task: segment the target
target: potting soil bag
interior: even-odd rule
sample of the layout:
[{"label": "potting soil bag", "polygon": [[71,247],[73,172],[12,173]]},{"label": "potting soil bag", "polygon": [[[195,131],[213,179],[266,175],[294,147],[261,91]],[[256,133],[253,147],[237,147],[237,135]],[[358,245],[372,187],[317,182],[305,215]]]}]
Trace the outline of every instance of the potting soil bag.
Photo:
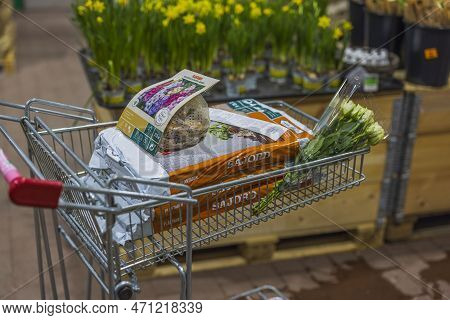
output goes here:
[{"label": "potting soil bag", "polygon": [[149,154],[155,155],[160,151],[170,151],[184,149],[195,145],[203,139],[209,127],[209,121],[207,103],[200,94],[216,84],[218,80],[204,76],[188,70],[183,70],[171,78],[141,90],[128,104],[118,121],[117,128]]},{"label": "potting soil bag", "polygon": [[[202,141],[194,146],[180,150],[167,152],[161,151],[152,156],[132,141],[116,128],[109,128],[101,132],[95,142],[95,150],[90,162],[90,167],[96,169],[108,169],[120,176],[129,176],[180,183],[187,185],[194,189],[237,179],[250,175],[283,168],[294,160],[302,145],[311,139],[312,133],[306,126],[283,112],[253,100],[240,100],[209,108],[210,127]],[[210,195],[200,196],[194,219],[201,219],[238,206],[246,205],[269,192],[269,186],[260,189],[260,195],[248,186],[236,192],[232,193],[224,189],[217,193],[217,201],[210,201]],[[168,205],[155,209],[153,220],[153,232],[159,232],[183,223],[186,215],[179,212],[185,205],[172,203],[173,208]],[[137,185],[135,187],[141,192],[160,195],[171,195],[180,191],[166,188]]]}]

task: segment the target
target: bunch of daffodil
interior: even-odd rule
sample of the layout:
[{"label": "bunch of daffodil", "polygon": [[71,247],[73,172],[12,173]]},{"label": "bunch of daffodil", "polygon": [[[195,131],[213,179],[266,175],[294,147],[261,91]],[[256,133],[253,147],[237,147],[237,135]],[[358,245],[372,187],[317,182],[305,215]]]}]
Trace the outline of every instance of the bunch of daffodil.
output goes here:
[{"label": "bunch of daffodil", "polygon": [[173,74],[188,66],[189,60],[189,45],[187,37],[188,33],[184,21],[183,16],[190,11],[190,5],[193,5],[193,1],[186,1],[182,0],[178,1],[172,0],[166,0],[160,10],[163,16],[163,18],[160,26],[155,26],[155,28],[161,28],[162,36],[162,44],[165,50],[164,57],[165,65],[170,75]]},{"label": "bunch of daffodil", "polygon": [[301,0],[273,0],[269,2],[269,8],[275,13],[271,16],[269,24],[270,28],[270,40],[272,47],[272,57],[279,63],[286,63],[292,56],[293,52],[294,38],[297,25],[302,23],[299,18],[298,10],[298,6],[301,2]]},{"label": "bunch of daffodil", "polygon": [[117,26],[122,22],[117,14],[116,6],[122,6],[117,2],[122,2],[126,0],[76,0],[73,7],[75,13],[75,17],[86,39],[92,54],[92,59],[94,63],[98,68],[100,73],[103,87],[109,90],[117,90],[121,85],[121,69],[125,52],[123,50],[123,36],[117,32],[112,31],[122,30],[122,26]]},{"label": "bunch of daffodil", "polygon": [[276,13],[273,9],[270,4],[270,0],[257,0],[255,1],[250,1],[248,5],[249,7],[249,12],[251,27],[249,31],[253,33],[253,37],[254,55],[257,58],[263,57],[266,46],[268,42],[270,27],[270,21],[275,13]]},{"label": "bunch of daffodil", "polygon": [[121,69],[124,79],[135,80],[138,78],[138,68],[142,52],[142,48],[144,32],[146,32],[143,16],[141,13],[141,5],[139,0],[116,0],[115,7],[115,22],[117,26],[113,31],[119,39],[117,40],[122,43],[122,49],[124,53]]},{"label": "bunch of daffodil", "polygon": [[343,52],[349,41],[349,32],[351,29],[351,25],[349,22],[345,21],[334,26],[331,25],[330,17],[323,15],[318,18],[317,23],[318,27],[317,32],[317,36],[318,40],[314,51],[316,59],[315,71],[320,74],[326,72],[339,70],[341,68]]},{"label": "bunch of daffodil", "polygon": [[[228,0],[227,3],[229,10],[226,28],[225,44],[226,50],[232,61],[231,69],[235,75],[241,75],[246,72],[252,62],[254,57],[261,53],[265,45],[265,40],[267,36],[264,30],[268,28],[262,27],[263,21],[272,13],[271,9],[267,7],[267,1],[237,0]],[[265,9],[270,9],[270,11],[266,11],[266,16],[264,13]]]},{"label": "bunch of daffodil", "polygon": [[347,21],[341,22],[333,26],[330,17],[326,15],[326,10],[327,4],[325,0],[313,0],[311,1],[303,1],[299,4],[298,9],[301,23],[297,24],[295,49],[297,64],[305,71],[320,74],[341,69],[342,65],[342,58],[344,51],[348,44],[349,40],[349,32],[351,29],[351,24]]},{"label": "bunch of daffodil", "polygon": [[311,0],[309,1],[296,1],[293,5],[294,9],[298,14],[300,23],[296,24],[295,37],[295,56],[298,66],[305,70],[310,71],[315,70],[316,58],[316,51],[318,38],[318,20],[320,16],[324,16],[327,4],[323,1]]},{"label": "bunch of daffodil", "polygon": [[164,0],[143,0],[141,7],[141,11],[143,24],[142,45],[142,49],[141,54],[143,59],[145,72],[147,77],[158,77],[163,73],[166,61],[167,44],[166,37],[167,31],[163,25],[163,22],[166,18],[162,11],[164,4]]},{"label": "bunch of daffodil", "polygon": [[182,20],[184,27],[184,31],[186,36],[185,43],[188,47],[190,64],[192,68],[200,72],[205,72],[210,71],[214,60],[216,58],[220,42],[220,34],[225,13],[225,5],[223,0],[200,0],[195,2],[191,1],[192,5],[190,9],[182,16]]}]

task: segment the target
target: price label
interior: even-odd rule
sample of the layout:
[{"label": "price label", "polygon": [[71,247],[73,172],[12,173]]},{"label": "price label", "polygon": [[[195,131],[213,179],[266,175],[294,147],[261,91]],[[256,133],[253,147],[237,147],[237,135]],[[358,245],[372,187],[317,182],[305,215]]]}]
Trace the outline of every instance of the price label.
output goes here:
[{"label": "price label", "polygon": [[439,56],[438,50],[435,48],[428,48],[424,50],[424,55],[426,60],[428,60],[437,59]]}]

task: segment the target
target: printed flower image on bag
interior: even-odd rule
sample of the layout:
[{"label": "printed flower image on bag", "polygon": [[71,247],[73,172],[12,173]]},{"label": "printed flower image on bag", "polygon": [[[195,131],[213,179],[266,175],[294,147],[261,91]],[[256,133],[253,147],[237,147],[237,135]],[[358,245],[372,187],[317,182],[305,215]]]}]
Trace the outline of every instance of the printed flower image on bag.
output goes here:
[{"label": "printed flower image on bag", "polygon": [[172,80],[159,85],[141,93],[139,99],[135,101],[135,106],[150,116],[154,118],[157,112],[164,108],[172,110],[185,99],[204,88],[204,86],[185,79],[181,79],[177,80]]}]

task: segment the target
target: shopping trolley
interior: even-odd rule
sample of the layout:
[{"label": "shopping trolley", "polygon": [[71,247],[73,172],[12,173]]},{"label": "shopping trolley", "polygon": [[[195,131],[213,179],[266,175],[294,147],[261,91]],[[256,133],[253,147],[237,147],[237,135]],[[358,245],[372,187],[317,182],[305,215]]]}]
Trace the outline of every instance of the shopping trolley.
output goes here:
[{"label": "shopping trolley", "polygon": [[[34,98],[23,105],[0,101],[0,106],[20,110],[22,117],[0,115],[1,120],[16,122],[22,127],[26,140],[26,152],[1,125],[0,130],[14,150],[30,169],[30,178],[23,177],[7,160],[1,151],[1,170],[9,186],[10,200],[18,205],[34,207],[34,213],[38,269],[40,276],[41,297],[46,298],[47,287],[51,288],[52,298],[58,298],[58,288],[63,288],[64,298],[71,298],[65,269],[62,239],[77,254],[88,271],[87,299],[91,295],[92,279],[96,280],[101,288],[102,297],[125,299],[132,298],[139,290],[137,271],[165,262],[172,263],[180,273],[181,299],[191,299],[192,250],[251,227],[358,185],[364,180],[363,167],[365,153],[369,152],[368,148],[331,157],[193,190],[187,185],[122,176],[104,176],[87,165],[93,151],[94,140],[103,129],[116,125],[116,122],[97,123],[94,112],[88,109]],[[113,240],[113,228],[118,216],[140,217],[141,235],[122,246]],[[287,174],[297,172],[299,179],[290,182],[288,187],[261,212],[254,214],[251,207],[261,199],[261,194]],[[170,217],[177,217],[162,229],[149,235],[143,232],[146,222],[142,217],[150,211],[154,215],[170,209]],[[203,196],[203,207],[212,208],[229,199],[238,196],[244,192],[251,192],[250,202],[244,205],[233,202],[222,212],[218,212],[201,219],[198,196]],[[48,215],[43,209],[51,209],[59,264],[61,271],[60,287],[56,280],[46,221]],[[267,102],[270,106],[281,109],[311,128],[317,123],[317,119],[283,102]],[[178,192],[170,196],[147,194],[136,189],[120,188],[125,185],[140,185],[169,188]],[[126,205],[118,205],[115,200],[116,196],[129,200]],[[86,184],[86,177],[96,182],[95,186]],[[49,280],[45,281],[43,271],[48,271]],[[178,258],[185,254],[185,262],[181,263]],[[65,120],[69,125],[61,125]]]}]

